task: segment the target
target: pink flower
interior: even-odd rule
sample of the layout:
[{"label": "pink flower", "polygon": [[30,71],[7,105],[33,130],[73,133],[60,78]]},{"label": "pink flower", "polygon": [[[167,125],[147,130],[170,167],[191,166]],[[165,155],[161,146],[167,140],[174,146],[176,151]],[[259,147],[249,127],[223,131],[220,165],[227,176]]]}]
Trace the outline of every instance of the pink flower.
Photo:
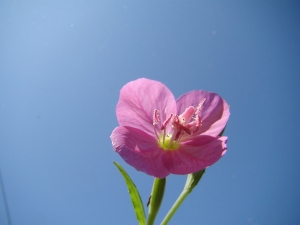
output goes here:
[{"label": "pink flower", "polygon": [[218,136],[224,128],[230,115],[228,103],[215,93],[206,92],[202,90],[197,90],[186,93],[176,100],[170,90],[163,84],[157,81],[142,78],[128,83],[121,89],[119,101],[116,108],[116,113],[120,126],[114,129],[111,135],[112,144],[114,149],[125,161],[136,169],[158,178],[163,178],[171,174],[187,174],[196,172],[206,168],[219,160],[226,151],[227,147],[226,145],[227,137],[220,137]]}]

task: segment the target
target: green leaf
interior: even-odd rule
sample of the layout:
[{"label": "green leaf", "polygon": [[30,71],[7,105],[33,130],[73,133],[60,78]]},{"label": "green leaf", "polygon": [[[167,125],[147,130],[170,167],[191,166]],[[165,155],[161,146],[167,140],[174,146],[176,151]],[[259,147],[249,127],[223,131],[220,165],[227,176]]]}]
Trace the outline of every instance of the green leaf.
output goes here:
[{"label": "green leaf", "polygon": [[130,196],[134,208],[135,214],[136,212],[136,217],[140,225],[145,225],[146,223],[146,218],[143,203],[139,193],[135,185],[128,174],[126,172],[122,167],[122,166],[115,162],[112,162],[116,165],[123,177],[126,182]]}]

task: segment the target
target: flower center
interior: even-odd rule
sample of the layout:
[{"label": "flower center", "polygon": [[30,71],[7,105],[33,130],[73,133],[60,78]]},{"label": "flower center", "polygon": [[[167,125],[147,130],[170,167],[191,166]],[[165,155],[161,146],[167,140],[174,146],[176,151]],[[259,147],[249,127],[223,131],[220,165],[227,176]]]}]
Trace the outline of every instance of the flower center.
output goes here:
[{"label": "flower center", "polygon": [[200,129],[201,125],[201,119],[199,113],[205,101],[205,98],[198,104],[197,108],[190,106],[179,116],[172,113],[170,114],[159,129],[159,134],[156,128],[159,121],[159,112],[156,108],[153,113],[153,120],[154,130],[158,140],[158,144],[162,149],[167,150],[177,150],[180,146],[180,142],[184,137],[195,134]]},{"label": "flower center", "polygon": [[163,135],[160,135],[158,139],[158,143],[161,148],[165,150],[173,150],[178,149],[179,145],[179,143],[171,140],[171,138],[169,136],[163,137]]}]

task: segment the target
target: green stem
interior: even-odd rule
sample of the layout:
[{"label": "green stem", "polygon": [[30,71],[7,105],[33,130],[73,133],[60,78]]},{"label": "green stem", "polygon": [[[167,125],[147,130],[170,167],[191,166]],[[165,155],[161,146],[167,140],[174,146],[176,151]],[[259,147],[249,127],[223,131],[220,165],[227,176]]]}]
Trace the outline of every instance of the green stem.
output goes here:
[{"label": "green stem", "polygon": [[166,182],[166,178],[161,178],[163,179],[157,178],[154,179],[154,181],[151,196],[149,208],[147,225],[153,225],[157,214],[159,210],[164,194],[165,186]]},{"label": "green stem", "polygon": [[172,207],[169,211],[167,215],[165,217],[161,224],[162,225],[166,225],[170,220],[179,207],[185,199],[189,194],[191,192],[189,192],[185,190],[183,190],[180,195],[177,199],[175,203],[174,203]]},{"label": "green stem", "polygon": [[186,183],[184,188],[183,190],[172,207],[167,214],[161,224],[162,225],[167,225],[167,224],[175,213],[179,207],[186,198],[192,191],[194,188],[198,183],[202,177],[205,172],[205,169],[195,173],[189,174],[187,177]]}]

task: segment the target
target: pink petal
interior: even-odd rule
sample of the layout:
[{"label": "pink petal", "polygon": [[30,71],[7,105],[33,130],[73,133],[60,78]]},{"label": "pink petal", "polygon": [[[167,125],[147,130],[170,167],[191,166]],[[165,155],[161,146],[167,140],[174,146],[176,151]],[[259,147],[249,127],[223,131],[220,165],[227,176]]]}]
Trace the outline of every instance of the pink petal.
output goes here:
[{"label": "pink petal", "polygon": [[181,96],[177,101],[177,108],[178,114],[181,114],[187,107],[192,106],[197,107],[200,102],[205,98],[206,99],[201,109],[199,114],[201,118],[202,122],[201,128],[197,133],[203,135],[218,136],[224,128],[229,118],[230,113],[229,111],[229,107],[225,100],[215,93],[212,93],[201,90],[196,90],[187,93]]},{"label": "pink petal", "polygon": [[169,89],[163,84],[157,81],[150,80],[143,78],[137,80],[127,83],[121,90],[120,94],[120,98],[116,109],[118,121],[121,126],[128,126],[137,128],[146,132],[150,134],[154,135],[153,120],[153,113],[155,109],[159,109],[160,126],[166,118],[165,109],[168,116],[171,112],[176,113],[176,103],[173,95]]},{"label": "pink petal", "polygon": [[177,174],[187,174],[196,172],[206,168],[210,166],[220,159],[227,149],[226,145],[227,137],[222,137],[216,138],[209,136],[200,136],[195,139],[183,144],[179,149],[171,151],[167,151],[163,156],[162,160],[166,168],[170,173]]},{"label": "pink petal", "polygon": [[164,167],[161,157],[164,152],[158,146],[157,141],[155,138],[144,132],[135,128],[129,127],[118,127],[113,130],[111,137],[112,143],[114,149],[129,165],[133,166],[136,170],[144,172],[154,177],[163,178],[170,174]]}]

